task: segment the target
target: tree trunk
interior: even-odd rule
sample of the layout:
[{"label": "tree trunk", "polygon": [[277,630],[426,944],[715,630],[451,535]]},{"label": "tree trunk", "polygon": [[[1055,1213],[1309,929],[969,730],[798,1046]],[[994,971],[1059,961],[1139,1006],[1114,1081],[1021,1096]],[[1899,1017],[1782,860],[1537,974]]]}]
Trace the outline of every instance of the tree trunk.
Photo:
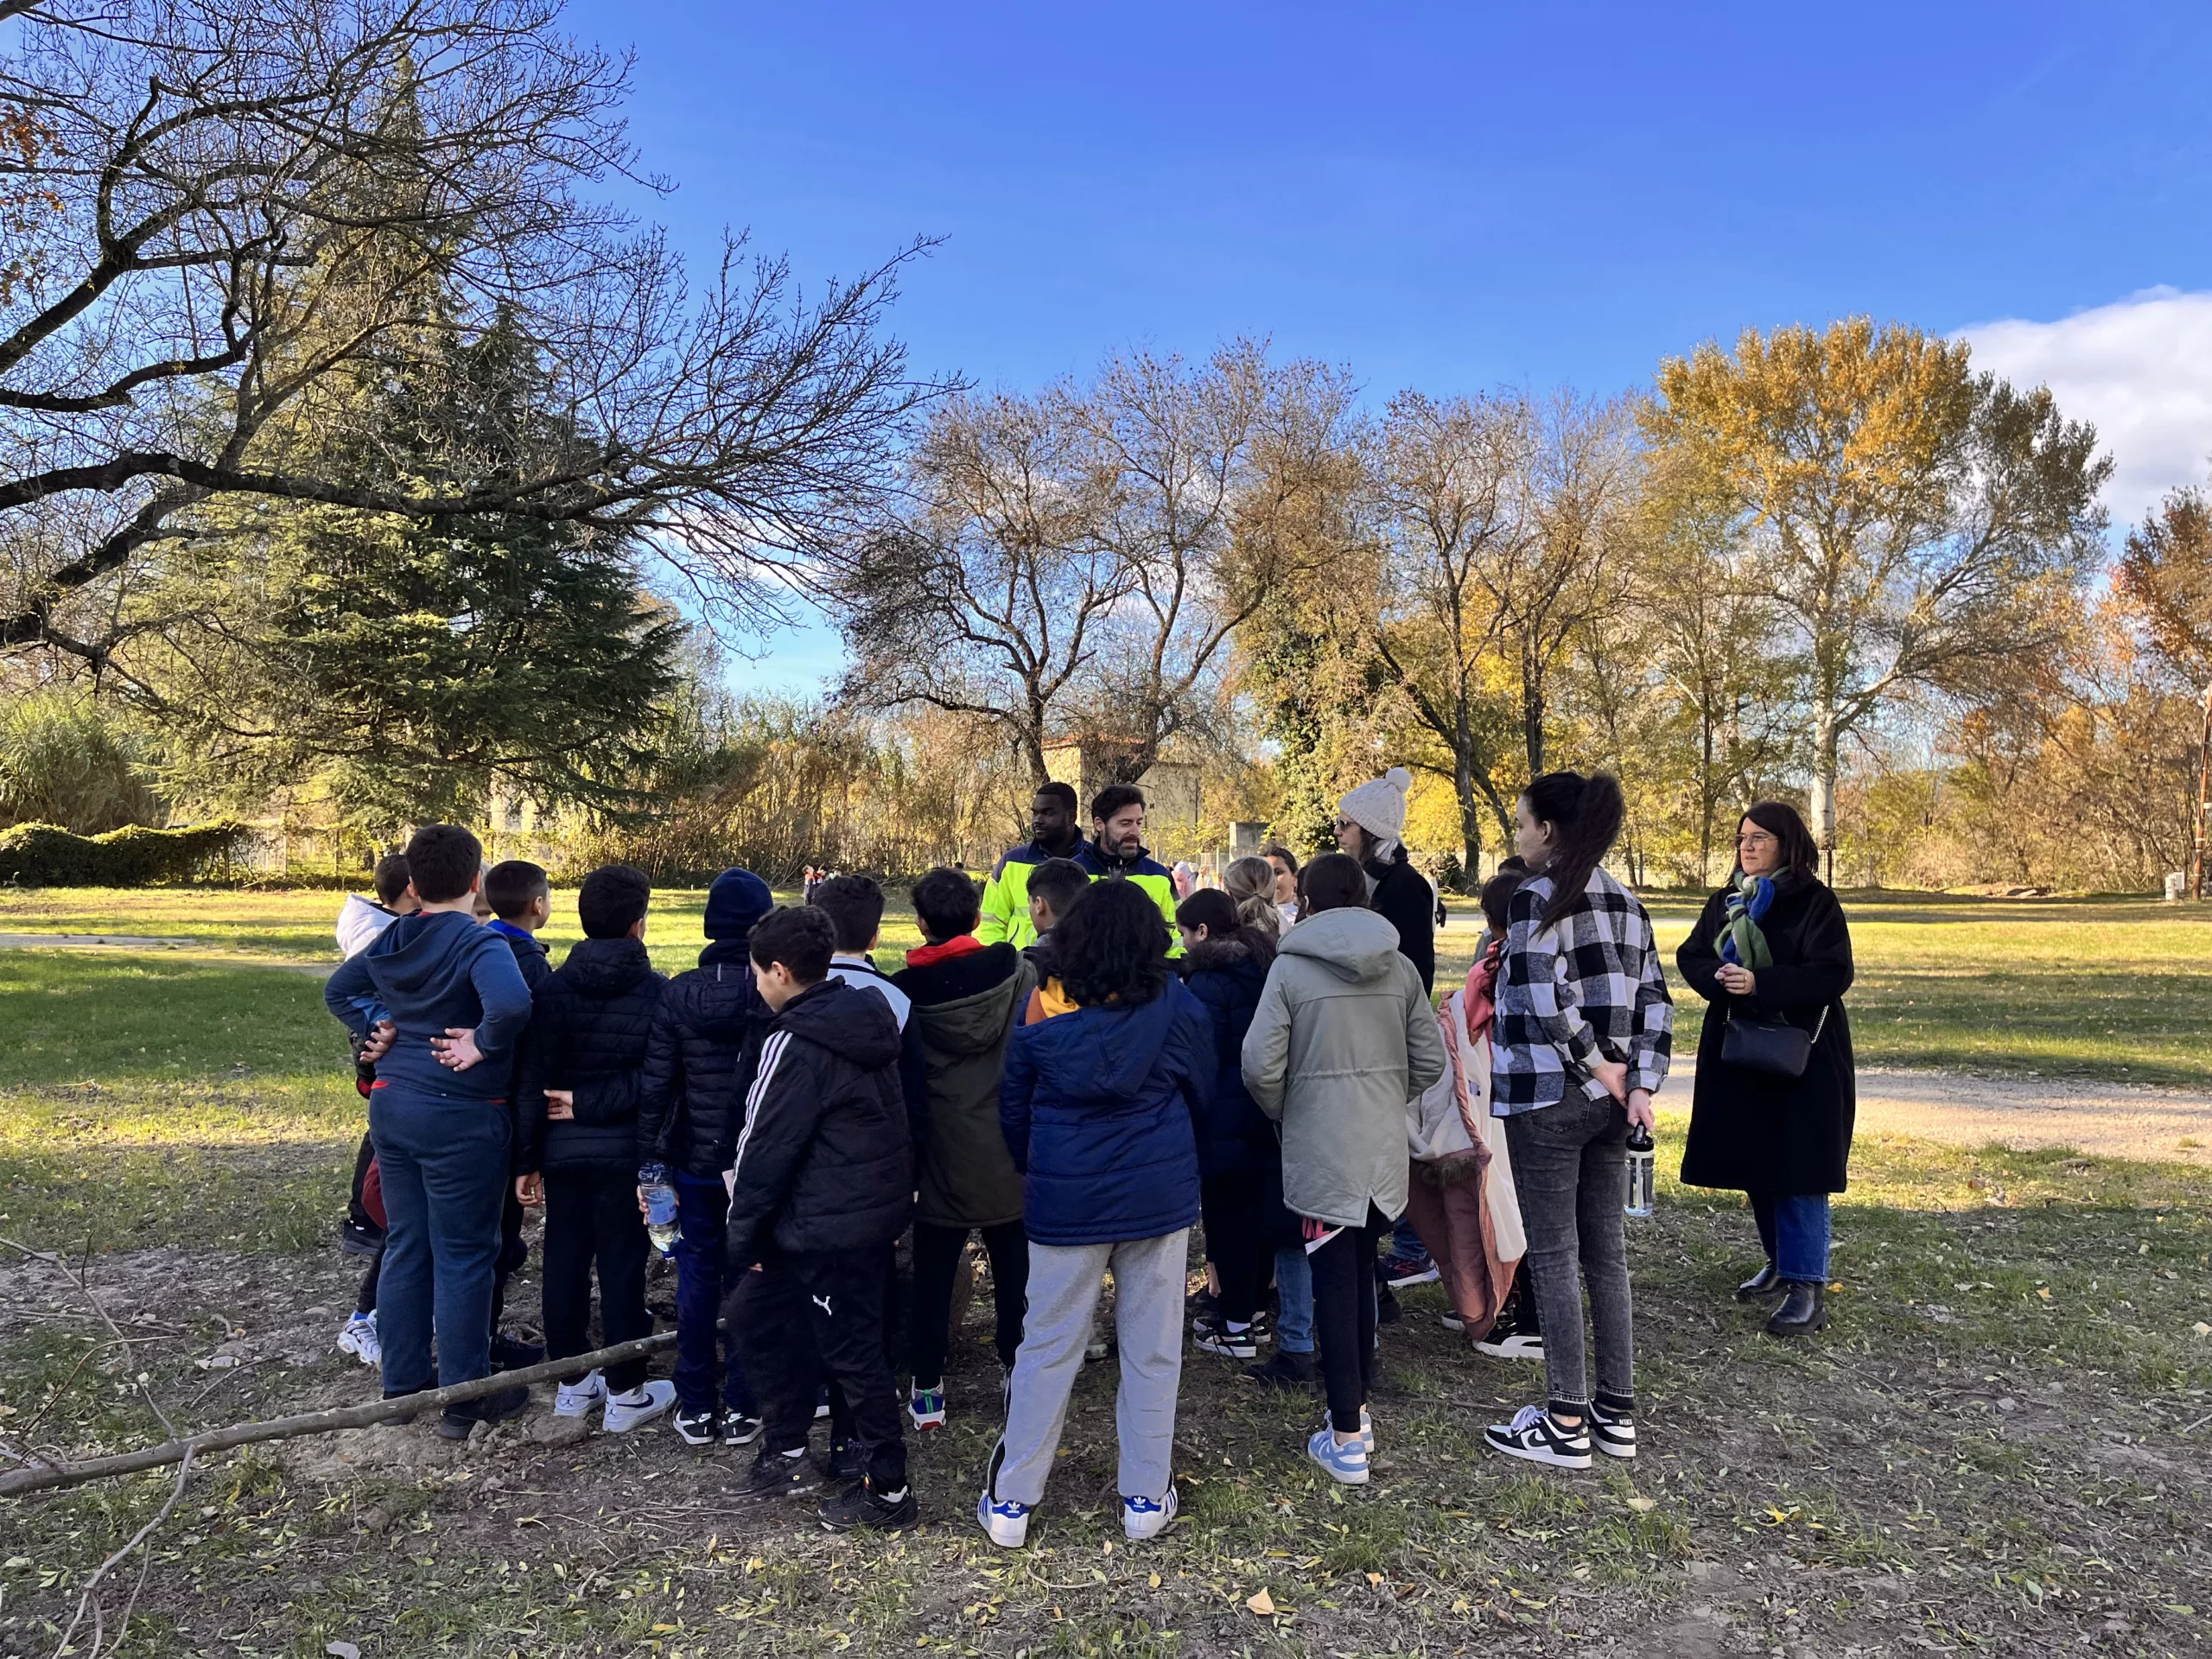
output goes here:
[{"label": "tree trunk", "polygon": [[1834,885],[1840,737],[1836,712],[1832,702],[1817,702],[1814,710],[1815,765],[1811,794],[1813,832],[1822,852],[1826,879]]},{"label": "tree trunk", "polygon": [[1479,861],[1483,844],[1481,814],[1483,806],[1477,795],[1471,757],[1463,750],[1455,759],[1455,792],[1462,823],[1464,880],[1467,892],[1478,892],[1481,878]]}]

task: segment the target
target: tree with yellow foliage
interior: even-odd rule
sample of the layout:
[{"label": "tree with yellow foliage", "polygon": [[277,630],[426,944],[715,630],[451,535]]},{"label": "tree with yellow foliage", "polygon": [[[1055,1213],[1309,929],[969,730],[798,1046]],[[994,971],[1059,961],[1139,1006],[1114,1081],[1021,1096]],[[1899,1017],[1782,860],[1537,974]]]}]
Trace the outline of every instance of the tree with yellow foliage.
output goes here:
[{"label": "tree with yellow foliage", "polygon": [[1801,325],[1742,334],[1732,354],[1713,342],[1662,364],[1644,427],[1662,459],[1695,479],[1739,530],[1749,553],[1743,578],[1779,607],[1806,658],[1815,835],[1833,849],[1840,747],[1898,698],[1914,690],[1967,696],[2005,658],[2047,649],[2101,560],[2104,516],[2095,499],[2112,464],[2096,454],[2094,428],[2063,419],[2047,388],[2020,391],[1993,375],[1973,372],[1967,345],[1859,316],[1818,329]]}]

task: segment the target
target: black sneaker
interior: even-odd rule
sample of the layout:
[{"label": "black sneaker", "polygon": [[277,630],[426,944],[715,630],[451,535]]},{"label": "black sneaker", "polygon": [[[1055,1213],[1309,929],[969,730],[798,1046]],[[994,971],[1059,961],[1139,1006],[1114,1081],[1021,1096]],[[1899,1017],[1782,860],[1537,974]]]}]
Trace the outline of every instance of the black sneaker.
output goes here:
[{"label": "black sneaker", "polygon": [[1541,1332],[1497,1325],[1474,1344],[1478,1352],[1497,1358],[1541,1360],[1545,1357]]},{"label": "black sneaker", "polygon": [[1632,1408],[1617,1409],[1602,1402],[1593,1401],[1589,1409],[1588,1421],[1597,1451],[1618,1459],[1632,1459],[1637,1456],[1637,1443]]},{"label": "black sneaker", "polygon": [[803,1447],[787,1454],[763,1448],[753,1461],[744,1497],[759,1502],[805,1493],[821,1485],[821,1476]]},{"label": "black sneaker", "polygon": [[1545,1406],[1529,1406],[1520,1410],[1509,1424],[1491,1425],[1485,1431],[1485,1442],[1493,1449],[1514,1458],[1567,1469],[1587,1470],[1592,1466],[1591,1437],[1587,1420],[1570,1431],[1559,1427]]},{"label": "black sneaker", "polygon": [[515,1417],[529,1408],[530,1392],[526,1387],[516,1387],[444,1409],[437,1431],[441,1437],[450,1440],[467,1440],[477,1422],[494,1423]]},{"label": "black sneaker", "polygon": [[675,1432],[688,1446],[701,1446],[715,1444],[722,1437],[722,1414],[713,1408],[696,1410],[679,1407],[672,1419]]},{"label": "black sneaker", "polygon": [[[762,1433],[763,1423],[760,1417],[747,1414],[734,1408],[724,1408],[713,1427],[722,1444],[728,1446],[742,1446],[753,1443]],[[705,1444],[708,1440],[702,1440],[694,1443]]]},{"label": "black sneaker", "polygon": [[823,1503],[817,1513],[824,1529],[835,1532],[865,1530],[899,1531],[913,1527],[918,1520],[918,1503],[910,1483],[892,1494],[879,1496],[862,1480]]},{"label": "black sneaker", "polygon": [[[384,1420],[387,1423],[397,1426],[404,1426],[413,1424],[418,1413],[411,1412]],[[406,1397],[410,1391],[385,1391],[381,1397],[385,1401]]]},{"label": "black sneaker", "polygon": [[494,1333],[490,1343],[490,1357],[493,1370],[518,1370],[543,1362],[546,1354],[543,1345],[533,1344],[501,1333]]},{"label": "black sneaker", "polygon": [[385,1247],[386,1236],[385,1230],[371,1223],[359,1222],[349,1217],[341,1224],[340,1248],[343,1254],[365,1259],[380,1256]]},{"label": "black sneaker", "polygon": [[1192,1320],[1195,1345],[1202,1351],[1232,1359],[1250,1360],[1256,1357],[1258,1351],[1258,1332],[1251,1325],[1232,1331],[1226,1320],[1216,1314]]},{"label": "black sneaker", "polygon": [[1377,1282],[1376,1322],[1379,1325],[1397,1322],[1402,1318],[1402,1309],[1398,1297],[1389,1285]]},{"label": "black sneaker", "polygon": [[1185,1296],[1185,1312],[1192,1317],[1193,1332],[1197,1332],[1199,1321],[1217,1316],[1219,1311],[1218,1296],[1213,1292],[1203,1287]]},{"label": "black sneaker", "polygon": [[1318,1361],[1312,1352],[1300,1353],[1278,1349],[1266,1362],[1245,1367],[1243,1375],[1246,1377],[1268,1385],[1310,1390],[1318,1381]]},{"label": "black sneaker", "polygon": [[833,1439],[823,1467],[824,1477],[832,1484],[858,1481],[864,1477],[867,1466],[864,1450],[861,1444],[850,1440]]}]

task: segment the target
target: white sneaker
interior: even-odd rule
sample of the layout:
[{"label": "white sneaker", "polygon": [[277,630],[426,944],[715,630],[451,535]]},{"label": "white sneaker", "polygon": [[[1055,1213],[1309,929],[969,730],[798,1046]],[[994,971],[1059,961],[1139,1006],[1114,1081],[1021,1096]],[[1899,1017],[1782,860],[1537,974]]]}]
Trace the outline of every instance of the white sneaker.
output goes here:
[{"label": "white sneaker", "polygon": [[587,1415],[593,1407],[606,1398],[608,1391],[601,1372],[594,1369],[575,1383],[563,1382],[557,1389],[554,1410],[556,1416],[575,1417]]},{"label": "white sneaker", "polygon": [[676,1387],[671,1380],[653,1380],[626,1394],[607,1397],[602,1427],[610,1433],[623,1433],[650,1421],[670,1410],[676,1401]]},{"label": "white sneaker", "polygon": [[340,1351],[353,1355],[365,1365],[374,1367],[381,1363],[381,1344],[374,1313],[372,1309],[366,1316],[357,1313],[349,1317],[338,1338],[337,1346]]},{"label": "white sneaker", "polygon": [[977,1519],[993,1543],[1003,1548],[1020,1548],[1025,1547],[1032,1506],[1010,1501],[995,1501],[987,1489],[979,1498]]},{"label": "white sneaker", "polygon": [[1497,1358],[1541,1360],[1545,1357],[1541,1333],[1525,1332],[1516,1331],[1501,1332],[1495,1331],[1475,1344],[1478,1352]]},{"label": "white sneaker", "polygon": [[1122,1501],[1125,1536],[1131,1541],[1142,1541],[1155,1537],[1167,1527],[1178,1511],[1177,1491],[1171,1484],[1162,1499],[1157,1501],[1140,1497],[1123,1497]]},{"label": "white sneaker", "polygon": [[1366,1454],[1371,1460],[1376,1454],[1376,1440],[1370,1411],[1368,1407],[1363,1406],[1360,1412],[1362,1440]]}]

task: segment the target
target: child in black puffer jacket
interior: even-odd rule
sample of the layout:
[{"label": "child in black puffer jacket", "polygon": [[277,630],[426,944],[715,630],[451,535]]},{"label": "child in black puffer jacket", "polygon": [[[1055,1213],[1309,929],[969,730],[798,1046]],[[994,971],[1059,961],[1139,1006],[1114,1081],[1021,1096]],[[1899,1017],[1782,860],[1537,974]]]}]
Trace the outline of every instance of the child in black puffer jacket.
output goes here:
[{"label": "child in black puffer jacket", "polygon": [[[652,1322],[645,1300],[648,1242],[636,1194],[639,1101],[648,1036],[666,981],[652,968],[642,938],[651,887],[642,871],[618,864],[594,870],[584,880],[577,903],[586,937],[534,991],[532,1020],[517,1065],[515,1195],[524,1205],[544,1204],[543,1320],[549,1357],[560,1358],[588,1351],[591,1272],[598,1271],[603,1342],[607,1346],[649,1335]],[[606,1429],[623,1433],[666,1412],[676,1398],[672,1382],[647,1381],[643,1357],[562,1381],[556,1396],[556,1414],[579,1417],[604,1400]]]}]

